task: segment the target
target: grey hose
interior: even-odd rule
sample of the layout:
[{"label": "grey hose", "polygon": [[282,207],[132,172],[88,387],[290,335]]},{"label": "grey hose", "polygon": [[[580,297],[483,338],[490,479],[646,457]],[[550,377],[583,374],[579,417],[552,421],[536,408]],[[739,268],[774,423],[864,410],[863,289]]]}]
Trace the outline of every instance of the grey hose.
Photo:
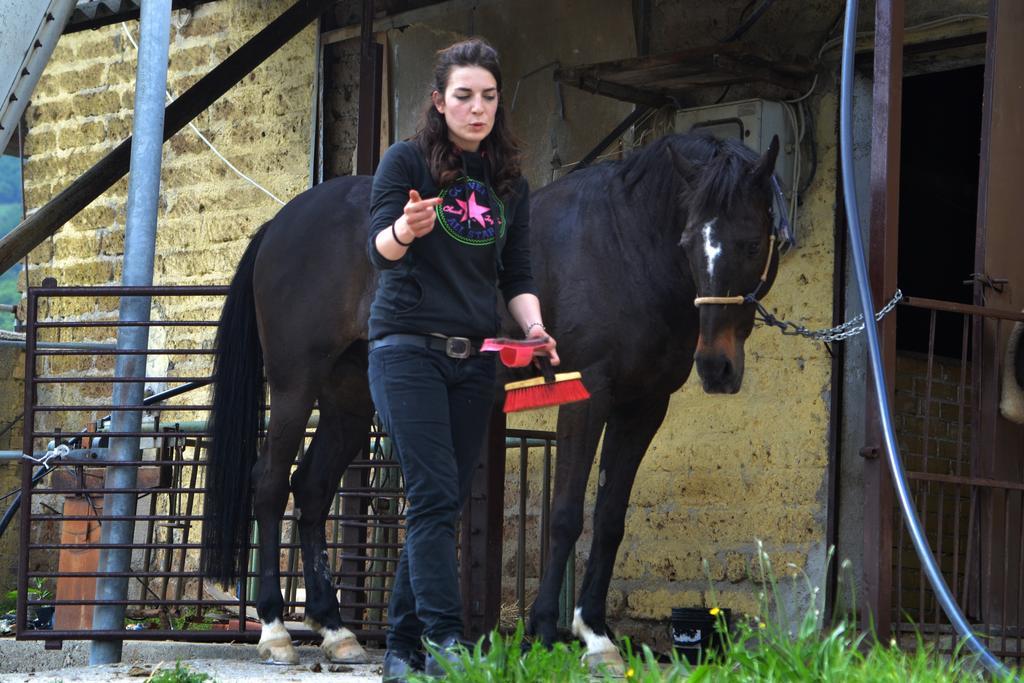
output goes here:
[{"label": "grey hose", "polygon": [[840,125],[842,177],[848,229],[864,321],[873,380],[883,431],[887,461],[905,522],[916,550],[933,590],[947,617],[969,648],[975,652],[986,669],[992,674],[1006,676],[1010,672],[976,637],[960,611],[935,561],[929,544],[921,527],[913,501],[909,492],[892,426],[875,320],[872,314],[872,301],[862,243],[853,170],[851,110],[852,98],[854,50],[856,39],[857,0],[847,0],[843,41],[841,82]]}]

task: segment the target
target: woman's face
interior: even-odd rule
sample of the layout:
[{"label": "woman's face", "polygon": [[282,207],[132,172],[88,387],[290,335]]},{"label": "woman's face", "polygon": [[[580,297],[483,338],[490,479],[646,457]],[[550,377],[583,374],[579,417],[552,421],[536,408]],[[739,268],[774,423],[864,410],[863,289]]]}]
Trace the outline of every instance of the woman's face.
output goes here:
[{"label": "woman's face", "polygon": [[449,74],[447,86],[443,95],[437,91],[432,92],[432,101],[438,112],[445,116],[450,140],[463,150],[474,152],[478,150],[480,143],[493,129],[499,98],[495,77],[486,69],[478,66],[460,66],[452,69]]}]

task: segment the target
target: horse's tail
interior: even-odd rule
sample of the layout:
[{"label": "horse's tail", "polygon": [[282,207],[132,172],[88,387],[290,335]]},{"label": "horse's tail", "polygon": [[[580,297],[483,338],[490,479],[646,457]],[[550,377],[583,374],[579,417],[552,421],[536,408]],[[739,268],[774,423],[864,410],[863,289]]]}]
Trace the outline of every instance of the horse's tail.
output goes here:
[{"label": "horse's tail", "polygon": [[245,573],[252,492],[251,474],[257,455],[257,442],[263,397],[263,354],[258,335],[253,280],[256,256],[269,224],[265,224],[254,236],[244,253],[232,281],[223,308],[216,333],[212,413],[209,420],[211,437],[207,452],[203,514],[201,567],[204,575],[229,586]]}]

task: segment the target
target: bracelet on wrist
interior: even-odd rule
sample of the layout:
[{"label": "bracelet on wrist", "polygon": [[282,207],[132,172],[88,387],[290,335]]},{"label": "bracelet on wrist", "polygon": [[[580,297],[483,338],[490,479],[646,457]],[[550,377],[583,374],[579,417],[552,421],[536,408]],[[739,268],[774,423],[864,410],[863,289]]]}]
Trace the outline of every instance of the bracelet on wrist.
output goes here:
[{"label": "bracelet on wrist", "polygon": [[531,331],[534,327],[539,327],[546,332],[546,329],[542,323],[538,322],[532,322],[526,327],[525,334],[529,335]]},{"label": "bracelet on wrist", "polygon": [[411,246],[415,238],[411,241],[407,243],[400,240],[397,234],[396,229],[396,222],[391,223],[391,231],[394,241],[401,246],[406,247]]}]

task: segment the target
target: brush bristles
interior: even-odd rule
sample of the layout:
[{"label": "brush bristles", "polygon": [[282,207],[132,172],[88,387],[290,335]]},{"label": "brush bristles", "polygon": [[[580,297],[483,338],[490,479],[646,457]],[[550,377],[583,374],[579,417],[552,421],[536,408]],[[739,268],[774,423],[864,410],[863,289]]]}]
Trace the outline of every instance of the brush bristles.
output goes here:
[{"label": "brush bristles", "polygon": [[504,413],[510,413],[559,405],[590,399],[590,394],[580,379],[573,378],[564,380],[509,389],[506,385],[506,398],[504,408]]}]

